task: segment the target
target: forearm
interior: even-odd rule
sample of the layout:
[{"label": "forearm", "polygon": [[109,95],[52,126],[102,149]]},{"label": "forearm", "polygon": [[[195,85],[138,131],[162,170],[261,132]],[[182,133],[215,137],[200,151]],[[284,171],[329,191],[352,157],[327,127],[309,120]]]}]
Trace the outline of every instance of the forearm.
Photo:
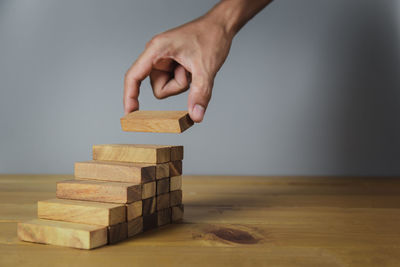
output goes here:
[{"label": "forearm", "polygon": [[223,0],[213,7],[204,17],[210,18],[215,22],[221,24],[224,28],[227,34],[228,34],[233,38],[240,29],[253,17],[273,0]]}]

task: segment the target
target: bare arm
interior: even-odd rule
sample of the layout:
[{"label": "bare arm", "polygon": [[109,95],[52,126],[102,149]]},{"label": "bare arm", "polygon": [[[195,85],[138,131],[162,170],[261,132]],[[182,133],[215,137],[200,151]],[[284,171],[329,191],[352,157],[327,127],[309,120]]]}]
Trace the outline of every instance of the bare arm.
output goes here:
[{"label": "bare arm", "polygon": [[188,112],[193,121],[198,122],[202,121],[211,96],[215,76],[225,61],[230,49],[232,40],[239,30],[255,15],[271,2],[271,0],[223,0],[200,18],[155,36],[147,44],[143,52],[126,73],[124,85],[124,110],[126,114],[140,108],[138,98],[141,81],[149,75],[155,97],[161,99],[184,92],[190,88],[188,100]]}]

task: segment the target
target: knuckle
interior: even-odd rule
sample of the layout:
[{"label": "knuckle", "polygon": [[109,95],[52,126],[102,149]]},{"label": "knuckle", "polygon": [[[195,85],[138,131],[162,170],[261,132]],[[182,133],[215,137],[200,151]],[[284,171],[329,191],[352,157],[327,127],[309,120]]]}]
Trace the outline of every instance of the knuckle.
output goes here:
[{"label": "knuckle", "polygon": [[164,38],[163,34],[157,34],[159,35],[155,35],[151,40],[146,43],[146,48],[153,47],[159,45],[164,39]]}]

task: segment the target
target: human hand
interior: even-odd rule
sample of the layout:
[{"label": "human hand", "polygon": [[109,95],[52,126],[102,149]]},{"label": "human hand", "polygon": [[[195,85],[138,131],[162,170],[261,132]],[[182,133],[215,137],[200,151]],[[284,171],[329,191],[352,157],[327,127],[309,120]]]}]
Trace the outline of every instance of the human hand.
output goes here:
[{"label": "human hand", "polygon": [[188,111],[192,120],[196,122],[201,122],[203,118],[212,94],[214,79],[218,71],[223,64],[229,52],[233,35],[226,31],[223,25],[214,20],[212,16],[205,16],[176,28],[155,36],[150,42],[148,42],[144,51],[134,63],[125,75],[124,91],[124,109],[126,114],[139,108],[138,98],[140,85],[142,80],[149,76],[155,98],[161,99],[184,92],[190,88],[188,99]]}]

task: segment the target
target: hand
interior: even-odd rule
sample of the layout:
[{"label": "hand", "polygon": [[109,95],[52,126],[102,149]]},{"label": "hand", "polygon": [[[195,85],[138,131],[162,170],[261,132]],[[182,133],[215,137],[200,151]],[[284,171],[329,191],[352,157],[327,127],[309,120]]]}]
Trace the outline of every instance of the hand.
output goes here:
[{"label": "hand", "polygon": [[126,114],[139,108],[138,98],[140,83],[149,75],[155,98],[161,99],[184,92],[190,88],[188,99],[188,111],[192,120],[200,123],[203,119],[205,111],[211,98],[214,79],[218,71],[224,62],[229,52],[233,36],[225,31],[224,27],[206,15],[194,21],[155,36],[146,46],[145,50],[127,72],[125,77],[124,94],[124,105]]}]

